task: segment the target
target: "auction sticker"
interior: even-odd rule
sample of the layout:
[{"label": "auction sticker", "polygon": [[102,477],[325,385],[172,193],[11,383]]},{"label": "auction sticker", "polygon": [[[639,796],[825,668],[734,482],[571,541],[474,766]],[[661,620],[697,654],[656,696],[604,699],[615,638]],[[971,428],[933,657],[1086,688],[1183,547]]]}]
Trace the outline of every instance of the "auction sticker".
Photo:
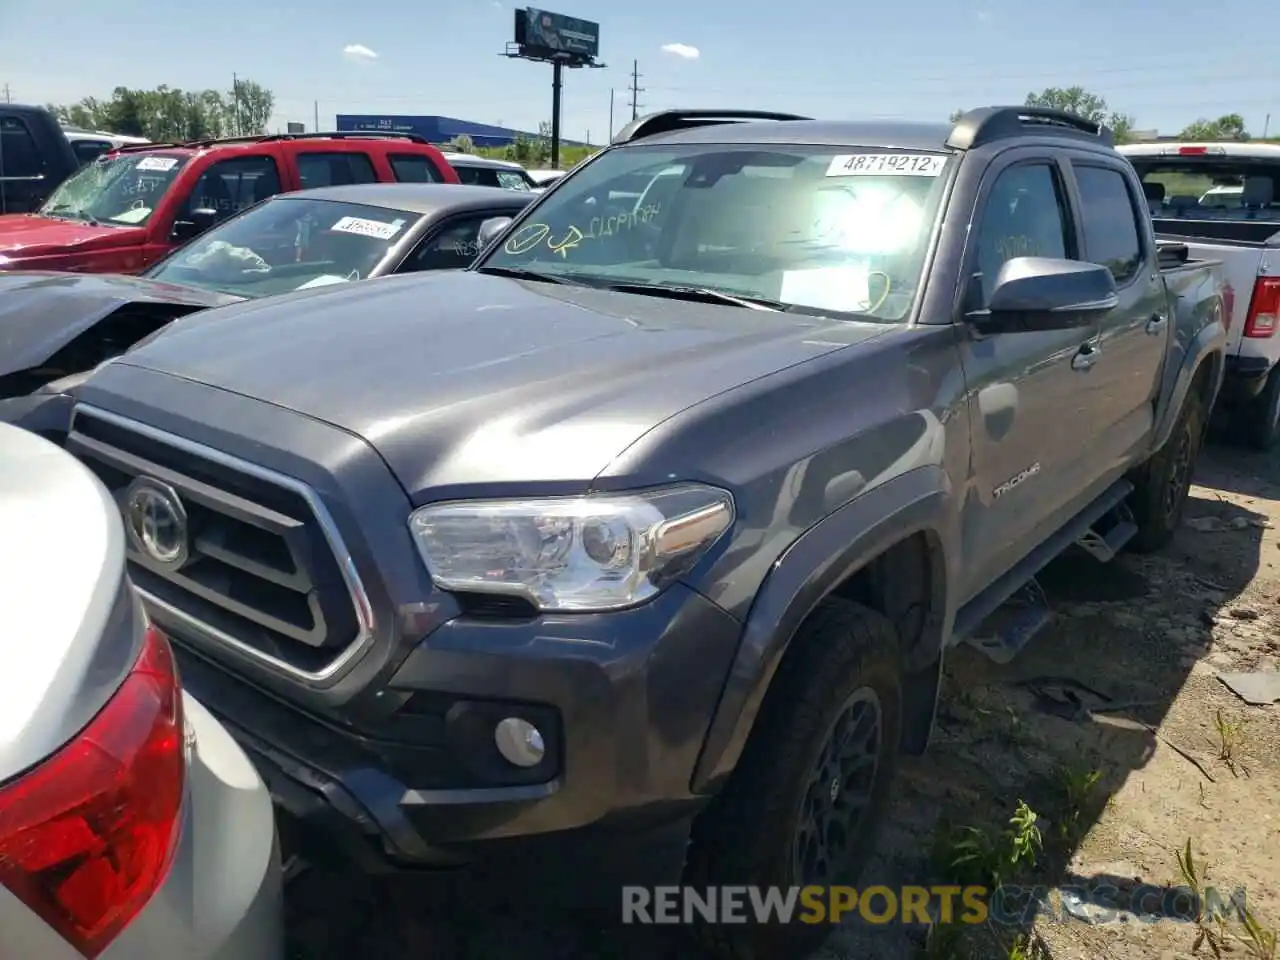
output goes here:
[{"label": "auction sticker", "polygon": [[335,232],[349,233],[384,240],[390,240],[398,234],[404,225],[404,220],[400,219],[388,223],[357,217],[346,216],[337,221],[330,229]]},{"label": "auction sticker", "polygon": [[878,153],[868,154],[838,155],[832,158],[826,173],[826,177],[855,176],[907,176],[938,177],[942,172],[946,160],[944,156],[933,154]]},{"label": "auction sticker", "polygon": [[178,162],[177,158],[152,156],[142,157],[135,169],[140,172],[143,171],[166,172],[171,170],[176,166]]}]

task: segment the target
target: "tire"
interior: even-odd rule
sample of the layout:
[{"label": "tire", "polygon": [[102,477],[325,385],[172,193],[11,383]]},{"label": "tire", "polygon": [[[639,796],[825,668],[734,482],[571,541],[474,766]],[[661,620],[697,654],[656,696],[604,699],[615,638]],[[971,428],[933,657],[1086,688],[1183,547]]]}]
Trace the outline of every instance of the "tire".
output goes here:
[{"label": "tire", "polygon": [[1194,471],[1205,437],[1205,415],[1203,399],[1193,387],[1185,401],[1173,430],[1166,443],[1139,471],[1129,503],[1139,531],[1126,546],[1130,551],[1140,553],[1154,552],[1167,546],[1179,526],[1188,496]]},{"label": "tire", "polygon": [[[802,625],[770,688],[740,762],[726,786],[694,823],[685,872],[685,885],[699,889],[710,886],[741,885],[790,887],[811,884],[856,883],[871,851],[896,766],[902,719],[902,669],[897,632],[891,622],[879,613],[846,600],[827,598]],[[704,947],[723,960],[793,960],[817,949],[833,929],[829,924],[704,924],[694,928]],[[801,850],[813,851],[811,825],[801,810],[807,804],[832,807],[831,790],[845,803],[855,803],[863,812],[847,835],[845,848],[827,859],[825,872],[810,858],[807,869],[801,866]],[[875,761],[864,760],[857,779],[831,770],[830,748],[858,733],[863,721],[878,720],[870,748]]]},{"label": "tire", "polygon": [[1247,405],[1243,413],[1244,420],[1241,426],[1243,441],[1248,447],[1265,452],[1274,448],[1280,439],[1280,365],[1272,368],[1262,392]]}]

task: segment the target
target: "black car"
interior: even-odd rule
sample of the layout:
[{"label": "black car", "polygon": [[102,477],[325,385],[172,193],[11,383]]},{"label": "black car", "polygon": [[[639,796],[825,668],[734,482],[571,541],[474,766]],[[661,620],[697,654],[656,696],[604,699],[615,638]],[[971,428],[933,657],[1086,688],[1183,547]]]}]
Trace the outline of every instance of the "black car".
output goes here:
[{"label": "black car", "polygon": [[49,399],[83,379],[97,365],[120,354],[176,318],[203,309],[300,290],[403,273],[466,267],[480,251],[481,225],[498,228],[530,202],[535,195],[489,187],[402,183],[349,185],[277,195],[236,216],[169,255],[139,277],[28,271],[0,272],[0,337],[6,345],[0,360],[0,421],[30,425],[38,408],[40,423],[59,417]]}]

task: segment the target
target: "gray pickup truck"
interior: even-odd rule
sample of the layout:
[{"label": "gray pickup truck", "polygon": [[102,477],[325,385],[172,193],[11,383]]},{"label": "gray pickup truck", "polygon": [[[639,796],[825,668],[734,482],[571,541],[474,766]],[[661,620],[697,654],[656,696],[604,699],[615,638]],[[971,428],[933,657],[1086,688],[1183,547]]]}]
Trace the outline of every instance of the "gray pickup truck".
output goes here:
[{"label": "gray pickup truck", "polygon": [[[1047,621],[1035,576],[1055,556],[1077,547],[1106,562],[1121,549],[1156,550],[1174,535],[1223,372],[1223,305],[1218,267],[1154,240],[1139,180],[1104,128],[1056,110],[993,106],[949,124],[845,123],[740,111],[668,111],[640,119],[502,228],[468,271],[300,293],[181,318],[165,336],[101,368],[82,386],[67,443],[116,493],[132,536],[132,577],[155,620],[176,640],[185,683],[255,756],[304,858],[334,853],[371,869],[533,864],[618,865],[616,881],[790,886],[853,879],[869,849],[898,754],[927,746],[945,651],[965,640],[1006,661]],[[794,957],[823,931],[749,924],[706,928],[724,957]],[[639,198],[616,186],[648,180]]]}]

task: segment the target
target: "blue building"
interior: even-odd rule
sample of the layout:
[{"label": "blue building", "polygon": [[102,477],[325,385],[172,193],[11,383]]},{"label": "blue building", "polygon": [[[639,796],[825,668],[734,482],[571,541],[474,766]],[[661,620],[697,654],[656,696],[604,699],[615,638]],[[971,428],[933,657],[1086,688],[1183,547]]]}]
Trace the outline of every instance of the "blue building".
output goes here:
[{"label": "blue building", "polygon": [[[338,132],[391,132],[416,134],[435,144],[443,144],[463,135],[469,137],[474,145],[482,147],[501,147],[510,145],[518,138],[534,139],[539,134],[441,116],[341,115],[335,117]],[[561,144],[567,146],[587,146],[577,141],[562,139]]]}]

